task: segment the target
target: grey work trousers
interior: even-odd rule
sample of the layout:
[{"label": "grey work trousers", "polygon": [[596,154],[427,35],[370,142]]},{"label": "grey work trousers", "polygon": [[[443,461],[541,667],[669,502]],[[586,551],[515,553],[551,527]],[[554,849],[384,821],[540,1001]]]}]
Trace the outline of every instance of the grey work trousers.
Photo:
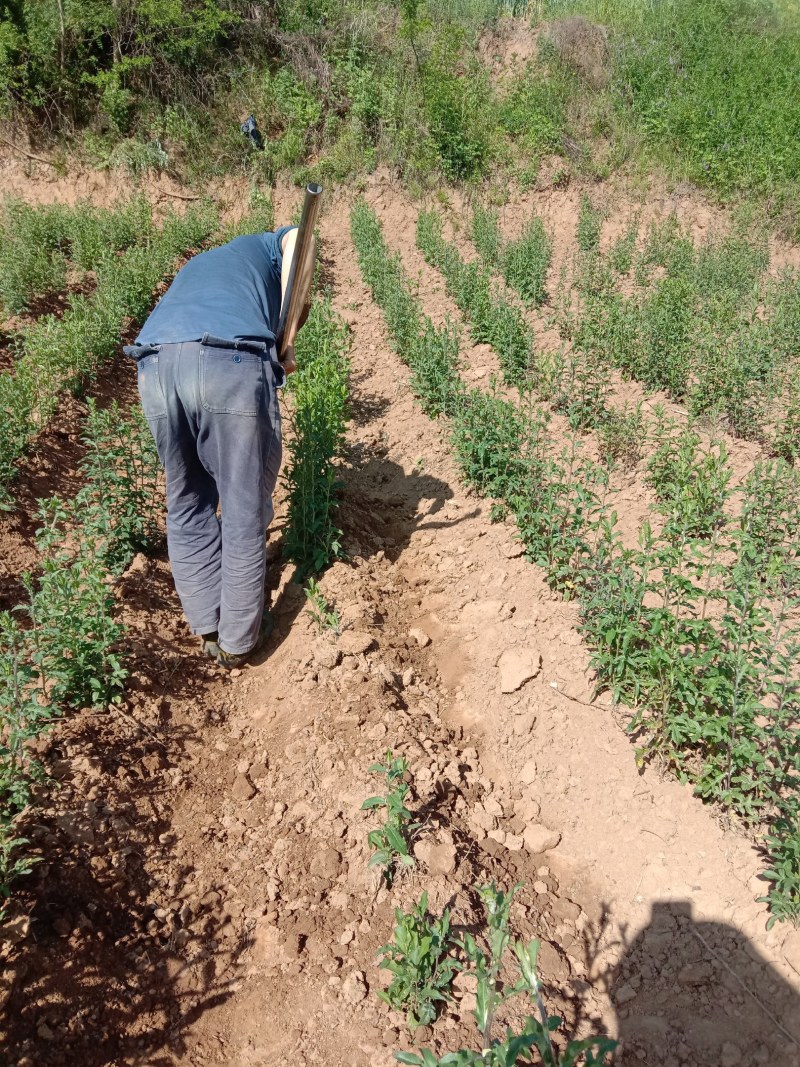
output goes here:
[{"label": "grey work trousers", "polygon": [[166,477],[168,551],[176,589],[193,634],[218,633],[219,646],[233,655],[250,651],[259,636],[265,598],[266,532],[273,515],[272,499],[281,461],[280,417],[277,390],[286,380],[272,345],[261,342],[234,342],[205,335],[201,341],[126,349],[137,359],[139,393]]}]

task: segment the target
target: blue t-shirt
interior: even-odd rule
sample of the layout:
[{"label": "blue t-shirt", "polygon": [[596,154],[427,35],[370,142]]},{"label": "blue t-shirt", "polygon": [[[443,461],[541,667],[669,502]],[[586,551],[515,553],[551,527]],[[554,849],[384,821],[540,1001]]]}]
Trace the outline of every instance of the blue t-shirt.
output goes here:
[{"label": "blue t-shirt", "polygon": [[226,340],[274,340],[281,308],[282,237],[293,227],[282,227],[275,231],[238,237],[226,244],[197,255],[184,265],[148,318],[136,340],[136,344],[166,344],[200,340],[207,333]]}]

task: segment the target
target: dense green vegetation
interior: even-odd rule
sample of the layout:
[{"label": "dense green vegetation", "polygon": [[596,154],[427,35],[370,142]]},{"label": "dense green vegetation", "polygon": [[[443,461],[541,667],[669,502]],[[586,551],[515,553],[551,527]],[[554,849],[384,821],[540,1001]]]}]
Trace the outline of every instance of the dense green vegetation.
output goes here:
[{"label": "dense green vegetation", "polygon": [[[50,0],[27,0],[0,7],[0,100],[7,115],[27,124],[36,140],[76,137],[99,165],[124,165],[132,171],[172,168],[189,177],[248,170],[265,179],[287,170],[298,180],[342,181],[386,161],[410,182],[481,181],[498,170],[526,184],[535,180],[542,155],[555,152],[565,156],[559,180],[571,173],[603,176],[630,159],[645,167],[653,163],[724,196],[757,195],[790,230],[796,225],[796,197],[800,160],[800,18],[774,0],[667,0],[646,6],[633,0],[546,0],[529,15],[545,25],[536,57],[490,80],[492,42],[517,31],[529,9],[497,0],[452,0],[444,5],[427,0],[347,0],[339,4],[283,0],[269,6],[238,0],[178,0],[166,6],[112,2],[60,4]],[[255,113],[268,146],[256,152],[238,130],[241,118]]]},{"label": "dense green vegetation", "polygon": [[[116,352],[124,328],[131,318],[140,319],[147,310],[157,284],[174,269],[178,256],[205,240],[218,222],[214,211],[206,207],[168,216],[161,227],[154,226],[147,204],[137,201],[120,209],[119,215],[82,206],[71,213],[63,208],[42,209],[52,237],[50,250],[27,240],[38,225],[32,221],[37,210],[12,205],[6,249],[0,259],[0,291],[13,292],[15,300],[26,302],[49,291],[63,279],[57,257],[70,256],[79,264],[92,263],[96,285],[91,295],[72,294],[64,315],[47,314],[23,325],[17,337],[17,358],[13,369],[0,374],[0,408],[5,416],[0,425],[0,505],[7,500],[9,484],[15,476],[19,459],[56,410],[60,393],[66,389],[79,393],[94,379],[103,362]],[[52,271],[41,266],[51,254]],[[128,246],[120,255],[114,248]],[[131,243],[131,227],[135,233],[135,243]]]},{"label": "dense green vegetation", "polygon": [[288,494],[289,514],[284,547],[287,557],[296,564],[301,578],[317,573],[341,553],[341,532],[335,524],[338,482],[336,462],[341,456],[348,410],[349,338],[347,326],[333,310],[329,298],[314,301],[307,323],[298,335],[296,348],[298,369],[288,380],[288,391],[291,398],[290,418],[294,432],[286,444],[289,458],[284,481]]},{"label": "dense green vegetation", "polygon": [[645,4],[632,0],[548,0],[547,15],[554,18],[579,13],[610,28],[608,41],[610,77],[607,90],[619,136],[625,129],[642,139],[650,154],[666,164],[674,173],[725,194],[748,189],[784,200],[791,195],[800,174],[800,20],[788,5],[780,6],[767,0],[674,0]]}]

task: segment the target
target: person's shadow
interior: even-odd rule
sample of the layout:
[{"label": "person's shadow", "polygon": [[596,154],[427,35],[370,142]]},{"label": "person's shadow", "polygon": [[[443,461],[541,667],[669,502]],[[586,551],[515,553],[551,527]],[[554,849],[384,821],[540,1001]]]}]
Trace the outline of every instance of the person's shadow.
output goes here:
[{"label": "person's shadow", "polygon": [[655,902],[648,925],[626,948],[618,965],[604,977],[618,1016],[619,1047],[614,1060],[616,1067],[797,1067],[800,1063],[800,996],[738,929],[725,923],[694,920],[689,901]]},{"label": "person's shadow", "polygon": [[[340,487],[334,521],[342,530],[342,559],[346,564],[359,557],[368,559],[382,552],[394,563],[408,547],[414,532],[455,526],[478,513],[478,507],[448,515],[447,504],[455,497],[451,485],[426,471],[426,456],[420,455],[409,472],[388,456],[389,449],[377,434],[371,439],[350,444],[346,450],[340,472]],[[304,591],[295,574],[286,582],[286,560],[282,558],[284,518],[272,523],[266,580],[267,601],[275,616],[275,630],[264,650],[252,659],[255,666],[265,663],[290,633],[293,622],[307,603]],[[351,378],[351,417],[356,427],[366,427],[383,416],[390,402],[369,392],[358,377]]]}]

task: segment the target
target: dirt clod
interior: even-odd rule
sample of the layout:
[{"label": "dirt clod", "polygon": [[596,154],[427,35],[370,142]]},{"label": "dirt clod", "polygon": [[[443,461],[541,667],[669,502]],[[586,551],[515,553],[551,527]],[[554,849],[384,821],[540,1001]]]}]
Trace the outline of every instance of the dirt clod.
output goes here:
[{"label": "dirt clod", "polygon": [[352,630],[354,631],[345,631],[339,638],[339,647],[343,655],[348,656],[354,656],[363,654],[375,647],[375,639],[368,633]]},{"label": "dirt clod", "polygon": [[534,854],[541,854],[557,847],[561,839],[560,833],[541,824],[529,824],[523,831],[524,844],[528,851]]},{"label": "dirt clod", "polygon": [[420,648],[426,648],[431,642],[431,637],[426,631],[419,627],[412,627],[408,632],[411,639],[415,641]]},{"label": "dirt clod", "polygon": [[503,694],[510,694],[515,692],[519,689],[528,681],[536,677],[541,668],[541,656],[536,652],[526,649],[504,649],[498,661],[498,666],[500,673],[500,689]]}]

